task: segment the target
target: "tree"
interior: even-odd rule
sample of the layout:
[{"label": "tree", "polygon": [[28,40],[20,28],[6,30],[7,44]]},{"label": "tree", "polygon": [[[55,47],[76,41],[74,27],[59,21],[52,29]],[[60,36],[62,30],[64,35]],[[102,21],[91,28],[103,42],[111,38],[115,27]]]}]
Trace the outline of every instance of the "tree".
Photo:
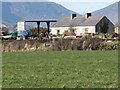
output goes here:
[{"label": "tree", "polygon": [[[38,36],[38,33],[37,28],[32,28],[30,29],[33,35],[34,36]],[[44,34],[48,32],[47,29],[48,28],[45,28],[41,27],[40,30],[44,37],[46,35]]]}]

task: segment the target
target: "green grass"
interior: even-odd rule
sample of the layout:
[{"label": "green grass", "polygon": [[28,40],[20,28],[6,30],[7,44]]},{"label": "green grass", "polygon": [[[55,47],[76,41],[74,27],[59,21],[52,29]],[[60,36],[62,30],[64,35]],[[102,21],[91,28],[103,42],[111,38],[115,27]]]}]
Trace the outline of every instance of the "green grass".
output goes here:
[{"label": "green grass", "polygon": [[31,52],[3,53],[3,84],[2,82],[3,88],[31,88],[29,87],[35,88],[39,87],[40,88],[117,88],[118,86],[118,52],[116,51],[67,51],[63,52],[57,51],[33,51]]}]

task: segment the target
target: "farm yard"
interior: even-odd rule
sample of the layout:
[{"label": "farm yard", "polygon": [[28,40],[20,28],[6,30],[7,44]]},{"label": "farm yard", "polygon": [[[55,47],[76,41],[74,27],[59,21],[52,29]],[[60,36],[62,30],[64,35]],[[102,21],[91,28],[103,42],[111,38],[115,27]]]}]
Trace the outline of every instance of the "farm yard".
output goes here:
[{"label": "farm yard", "polygon": [[3,78],[2,87],[5,88],[117,88],[118,86],[118,52],[117,50],[105,51],[83,51],[41,51],[37,50],[39,51],[13,52],[11,53],[7,52],[3,52],[2,59],[3,57],[3,64],[2,72]]},{"label": "farm yard", "polygon": [[[120,23],[116,22],[116,14],[118,10],[112,7],[118,7],[118,2],[112,5],[102,8],[99,10],[95,10],[94,13],[88,13],[84,14],[79,14],[75,13],[72,9],[67,8],[53,2],[47,3],[49,2],[39,5],[37,1],[37,3],[29,3],[29,5],[23,3],[19,5],[15,5],[7,2],[8,3],[3,5],[3,9],[8,12],[2,12],[6,15],[3,15],[5,19],[1,22],[0,45],[0,50],[2,58],[1,64],[2,80],[2,89],[9,88],[13,88],[11,89],[20,88],[79,88],[118,88],[118,51],[120,48],[119,40],[120,34]],[[108,11],[114,11],[114,18],[112,12]],[[11,20],[7,20],[8,15]],[[35,5],[32,8],[32,4],[37,4]],[[18,11],[22,11],[22,12],[18,14]],[[43,11],[49,11],[46,13]],[[48,8],[50,4],[50,8]],[[40,14],[37,16],[35,15]]]}]

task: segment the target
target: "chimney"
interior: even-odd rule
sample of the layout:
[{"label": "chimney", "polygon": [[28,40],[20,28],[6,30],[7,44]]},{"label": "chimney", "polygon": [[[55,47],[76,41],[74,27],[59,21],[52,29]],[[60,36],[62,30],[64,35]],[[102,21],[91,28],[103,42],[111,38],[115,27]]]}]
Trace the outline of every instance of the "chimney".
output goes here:
[{"label": "chimney", "polygon": [[77,14],[71,14],[71,20],[75,18],[76,16],[77,18]]},{"label": "chimney", "polygon": [[86,19],[92,16],[92,14],[90,13],[86,13],[85,16]]}]

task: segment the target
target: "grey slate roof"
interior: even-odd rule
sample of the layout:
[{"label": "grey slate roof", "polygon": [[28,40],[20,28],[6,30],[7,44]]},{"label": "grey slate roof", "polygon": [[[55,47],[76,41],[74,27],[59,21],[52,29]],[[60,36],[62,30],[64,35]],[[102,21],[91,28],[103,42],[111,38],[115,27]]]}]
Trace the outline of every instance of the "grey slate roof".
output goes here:
[{"label": "grey slate roof", "polygon": [[71,21],[70,17],[63,17],[59,19],[53,26],[54,27],[69,27],[71,22]]},{"label": "grey slate roof", "polygon": [[92,17],[94,16],[90,17],[78,25],[83,26],[94,26],[104,17],[94,17],[96,16]]},{"label": "grey slate roof", "polygon": [[84,16],[78,16],[73,19],[71,19],[71,16],[67,16],[69,17],[63,17],[58,20],[53,26],[54,27],[64,27],[77,26],[94,26],[104,17],[102,16],[103,17],[98,17],[92,16],[86,19],[85,18]]},{"label": "grey slate roof", "polygon": [[71,19],[71,25],[74,26],[79,26],[80,24],[81,23],[85,21],[86,20],[85,17],[81,16],[79,16],[75,17],[72,21]]}]

